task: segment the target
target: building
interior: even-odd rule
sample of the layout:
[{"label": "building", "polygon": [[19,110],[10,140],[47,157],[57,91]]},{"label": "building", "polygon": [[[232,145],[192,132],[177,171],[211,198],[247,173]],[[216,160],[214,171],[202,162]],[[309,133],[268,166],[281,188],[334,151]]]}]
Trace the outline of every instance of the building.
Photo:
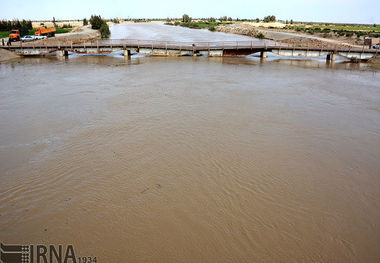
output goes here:
[{"label": "building", "polygon": [[373,45],[374,45],[378,43],[380,43],[380,38],[365,38],[364,41],[364,45],[368,45],[370,49]]}]

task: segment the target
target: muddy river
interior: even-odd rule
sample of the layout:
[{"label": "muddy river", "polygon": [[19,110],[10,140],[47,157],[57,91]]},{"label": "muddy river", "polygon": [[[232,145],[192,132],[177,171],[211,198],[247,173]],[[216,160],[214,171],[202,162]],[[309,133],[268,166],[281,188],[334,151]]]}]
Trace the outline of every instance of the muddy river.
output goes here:
[{"label": "muddy river", "polygon": [[[76,256],[96,256],[100,262],[380,262],[380,73],[367,64],[354,64],[338,61],[332,65],[320,60],[281,59],[273,56],[264,61],[256,56],[236,58],[181,57],[177,58],[132,56],[129,60],[118,54],[112,56],[70,56],[67,60],[56,57],[20,59],[0,64],[0,241],[6,244],[73,244]],[[239,36],[169,27],[185,39],[202,38],[206,35],[234,39]],[[135,28],[142,25],[113,29],[113,35],[124,30],[145,39],[151,38]],[[147,25],[144,30],[152,32],[152,25]],[[168,27],[156,25],[164,31]]]}]

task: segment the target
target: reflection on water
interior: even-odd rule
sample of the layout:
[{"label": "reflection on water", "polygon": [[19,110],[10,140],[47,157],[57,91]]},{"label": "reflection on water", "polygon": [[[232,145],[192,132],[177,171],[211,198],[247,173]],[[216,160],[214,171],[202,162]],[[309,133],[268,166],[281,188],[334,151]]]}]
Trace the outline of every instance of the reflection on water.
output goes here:
[{"label": "reflection on water", "polygon": [[120,55],[110,56],[74,56],[61,60],[55,57],[21,59],[0,65],[0,181],[0,235],[4,243],[73,243],[79,255],[95,255],[103,262],[367,262],[379,262],[380,179],[379,174],[380,144],[380,80],[377,72],[362,64],[336,63],[333,67],[321,60],[287,60],[268,57],[264,62],[257,57],[232,58],[186,57],[135,57],[126,60]]}]

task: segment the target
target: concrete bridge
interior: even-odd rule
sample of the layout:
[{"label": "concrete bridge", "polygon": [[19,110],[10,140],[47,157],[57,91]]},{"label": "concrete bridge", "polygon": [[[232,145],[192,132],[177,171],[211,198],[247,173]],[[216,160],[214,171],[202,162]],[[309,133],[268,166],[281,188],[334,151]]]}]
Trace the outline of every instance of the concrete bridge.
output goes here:
[{"label": "concrete bridge", "polygon": [[262,42],[258,43],[253,41],[203,42],[169,42],[145,40],[131,40],[125,39],[121,40],[98,40],[79,43],[75,43],[66,41],[41,41],[29,43],[15,43],[11,46],[2,47],[22,55],[27,56],[46,55],[58,51],[60,56],[68,56],[69,52],[81,54],[107,54],[115,52],[123,52],[126,57],[136,53],[147,55],[162,56],[191,56],[195,55],[218,56],[245,56],[257,53],[262,57],[266,57],[268,51],[281,56],[298,57],[319,57],[324,56],[329,60],[335,61],[336,56],[345,57],[352,60],[367,60],[377,55],[379,51],[362,47],[362,49],[343,46],[337,46],[333,48],[313,47],[309,47],[281,44],[273,42]]}]

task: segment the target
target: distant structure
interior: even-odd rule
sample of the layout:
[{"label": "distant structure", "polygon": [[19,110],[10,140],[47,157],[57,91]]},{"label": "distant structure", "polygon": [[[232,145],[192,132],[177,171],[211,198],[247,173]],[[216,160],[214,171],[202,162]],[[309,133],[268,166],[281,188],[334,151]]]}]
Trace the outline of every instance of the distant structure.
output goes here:
[{"label": "distant structure", "polygon": [[368,47],[370,48],[374,45],[380,43],[380,38],[365,38],[364,41],[364,45],[370,46]]}]

